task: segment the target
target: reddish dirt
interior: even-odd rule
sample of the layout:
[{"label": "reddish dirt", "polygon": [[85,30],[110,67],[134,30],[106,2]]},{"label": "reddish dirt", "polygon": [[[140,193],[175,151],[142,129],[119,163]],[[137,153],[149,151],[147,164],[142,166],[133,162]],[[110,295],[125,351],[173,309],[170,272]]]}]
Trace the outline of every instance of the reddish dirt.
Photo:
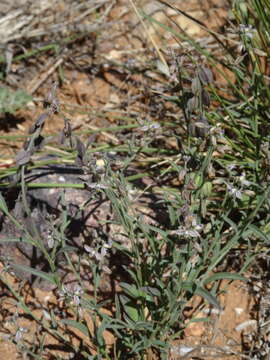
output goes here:
[{"label": "reddish dirt", "polygon": [[[254,322],[249,326],[243,326],[242,330],[237,328],[240,324],[245,324],[247,320],[252,320],[251,311],[254,304],[253,300],[248,291],[246,284],[238,281],[230,283],[223,281],[219,289],[225,291],[219,298],[223,311],[217,315],[213,309],[210,317],[211,321],[206,323],[202,322],[196,322],[186,326],[184,339],[173,343],[171,350],[171,359],[176,360],[181,359],[181,350],[184,346],[194,349],[193,356],[207,356],[210,360],[215,359],[219,356],[226,360],[236,360],[240,359],[242,340],[243,335],[255,331]],[[24,311],[19,309],[20,320],[14,324],[1,319],[1,336],[4,340],[8,334],[13,334],[13,339],[18,325],[25,328],[29,331],[24,335],[24,339],[31,343],[34,341],[34,334],[37,329],[37,324],[33,321],[23,317]],[[37,289],[33,290],[26,286],[21,294],[25,298],[25,303],[29,306],[33,303],[49,308],[58,301],[52,291],[44,291]],[[197,318],[204,318],[210,316],[205,311],[210,308],[206,305],[202,307],[202,299],[195,296],[187,306],[190,310],[186,314],[187,318],[186,323],[188,323],[191,316]],[[16,345],[8,341],[2,341],[0,344],[0,352],[5,355],[7,359],[13,360],[22,358],[18,355]],[[16,312],[17,308],[9,297],[3,297],[1,304],[2,310],[11,314]],[[91,347],[91,343],[87,337],[76,329],[68,328],[75,335],[70,338],[74,345],[78,345],[78,339],[82,338]],[[108,346],[112,346],[114,342],[114,337],[109,331],[105,331],[104,337]],[[48,334],[46,337],[45,345],[58,345],[54,337]],[[7,274],[6,279],[14,288],[18,289],[19,285],[17,281],[11,276]],[[90,330],[94,327],[90,315],[86,315],[87,324]],[[43,314],[41,310],[34,310],[35,317],[40,318]],[[234,351],[235,355],[226,356],[226,350]],[[54,355],[64,356],[64,353],[60,351],[54,351]]]},{"label": "reddish dirt", "polygon": [[[3,295],[1,302],[1,312],[0,323],[0,350],[1,356],[9,360],[24,359],[18,352],[17,346],[14,342],[16,332],[19,327],[25,328],[26,331],[23,335],[24,340],[30,345],[36,344],[38,325],[35,321],[29,318],[24,310],[16,305],[16,300],[8,295]],[[53,291],[46,291],[36,288],[34,289],[25,284],[20,291],[21,281],[6,273],[3,278],[14,290],[20,293],[26,305],[30,308],[34,308],[33,313],[38,320],[45,316],[42,309],[46,309],[48,312],[52,309],[58,308],[61,312],[65,312],[65,303],[57,297]],[[95,354],[94,349],[88,336],[87,336],[74,327],[68,327],[68,331],[70,335],[69,340],[75,347],[79,347],[79,342],[83,339],[84,343],[88,345],[89,349],[93,349],[91,353]],[[53,353],[54,356],[61,356],[61,358],[68,358],[67,353],[62,350],[58,340],[51,333],[46,333],[44,346],[55,346]],[[114,342],[114,337],[109,331],[105,330],[104,335],[105,340],[108,347],[112,346]],[[83,316],[86,321],[87,326],[90,332],[93,331],[93,322],[88,313],[82,313]],[[11,321],[10,317],[18,313],[18,320]],[[104,313],[110,314],[108,310],[103,309]],[[0,272],[4,269],[0,263]],[[58,324],[61,322],[56,314],[56,319],[58,319]],[[45,353],[41,354],[45,359]],[[39,337],[44,334],[39,333]],[[47,356],[46,359],[51,357]]]},{"label": "reddish dirt", "polygon": [[[235,360],[239,359],[242,348],[242,337],[244,333],[251,332],[255,330],[253,322],[253,327],[244,327],[242,331],[237,328],[240,324],[246,323],[246,321],[251,320],[251,310],[254,304],[252,297],[250,295],[246,284],[238,281],[230,283],[227,281],[222,281],[220,285],[220,290],[225,292],[218,297],[220,304],[223,309],[220,313],[215,314],[215,309],[210,316],[212,321],[207,323],[201,322],[190,324],[185,330],[185,338],[180,344],[194,348],[194,352],[193,356],[206,356],[210,359],[215,359],[220,356],[222,359]],[[202,299],[195,297],[192,301],[191,305],[194,310],[199,304]],[[201,311],[197,312],[195,318],[203,318],[207,316],[205,308]],[[235,355],[226,356],[226,347],[235,352]],[[175,359],[182,359],[176,356]],[[176,346],[175,352],[178,350]]]}]

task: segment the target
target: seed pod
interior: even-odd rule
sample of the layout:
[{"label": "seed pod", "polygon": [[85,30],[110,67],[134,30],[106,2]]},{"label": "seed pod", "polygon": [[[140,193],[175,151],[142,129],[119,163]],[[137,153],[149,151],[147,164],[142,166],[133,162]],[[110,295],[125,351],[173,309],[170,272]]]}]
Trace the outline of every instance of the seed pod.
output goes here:
[{"label": "seed pod", "polygon": [[191,88],[192,92],[195,96],[199,96],[199,94],[200,94],[202,90],[202,86],[199,78],[196,76],[192,81]]},{"label": "seed pod", "polygon": [[202,103],[207,107],[211,106],[210,105],[210,96],[208,92],[208,90],[207,92],[204,88],[202,91]]},{"label": "seed pod", "polygon": [[77,153],[76,164],[80,166],[84,165],[84,163],[86,151],[85,145],[82,143],[80,139],[76,137],[76,145]]},{"label": "seed pod", "polygon": [[197,96],[196,96],[192,97],[192,98],[188,100],[187,104],[187,108],[190,113],[191,113],[198,109],[199,105],[199,100]]},{"label": "seed pod", "polygon": [[196,136],[201,138],[205,138],[209,132],[209,128],[210,128],[208,121],[205,116],[200,116],[200,117],[196,123],[195,124],[195,134]]},{"label": "seed pod", "polygon": [[205,67],[201,67],[198,73],[199,78],[203,85],[207,85],[211,83],[213,83],[213,75],[211,70]]},{"label": "seed pod", "polygon": [[38,118],[34,124],[30,127],[28,132],[29,134],[33,134],[37,129],[43,127],[44,124],[47,117],[48,117],[48,113],[42,113]]},{"label": "seed pod", "polygon": [[16,164],[18,166],[22,166],[28,164],[30,160],[32,152],[29,150],[27,150],[21,149],[17,154],[15,158]]}]

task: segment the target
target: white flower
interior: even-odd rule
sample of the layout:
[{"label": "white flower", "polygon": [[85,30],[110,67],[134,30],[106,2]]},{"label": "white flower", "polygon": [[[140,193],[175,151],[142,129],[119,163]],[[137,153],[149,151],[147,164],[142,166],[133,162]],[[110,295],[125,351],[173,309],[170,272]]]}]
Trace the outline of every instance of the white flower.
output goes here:
[{"label": "white flower", "polygon": [[27,333],[28,331],[27,329],[23,327],[19,327],[17,331],[16,330],[15,338],[15,342],[18,343],[22,338],[24,333]]},{"label": "white flower", "polygon": [[94,257],[96,253],[96,250],[93,248],[87,245],[84,245],[84,249],[88,252],[91,257]]},{"label": "white flower", "polygon": [[49,321],[53,320],[51,319],[51,315],[50,315],[48,311],[47,313],[47,311],[43,309],[43,312],[42,310],[45,319]]},{"label": "white flower", "polygon": [[94,248],[87,246],[89,245],[84,245],[84,249],[88,252],[90,256],[95,258],[97,261],[102,262],[107,255],[108,253],[108,249],[110,249],[112,245],[112,240],[108,240],[110,241],[108,243],[104,243],[101,248],[100,251],[94,249]]},{"label": "white flower", "polygon": [[197,221],[196,216],[193,214],[189,214],[191,215],[186,216],[184,222],[185,222],[185,226],[181,226],[176,230],[172,231],[171,234],[178,235],[185,238],[196,238],[200,237],[200,233],[203,229],[203,225],[202,224],[198,224]]},{"label": "white flower", "polygon": [[90,183],[92,184],[87,184],[88,187],[92,189],[96,189],[100,190],[101,189],[105,189],[109,187],[105,184],[97,183]]},{"label": "white flower", "polygon": [[54,238],[51,232],[49,234],[48,232],[47,238],[47,242],[49,249],[53,249],[54,245]]},{"label": "white flower", "polygon": [[179,227],[178,229],[171,232],[171,234],[178,235],[186,238],[190,237],[195,238],[200,237],[200,236],[199,232],[195,229],[187,229],[184,227]]},{"label": "white flower", "polygon": [[68,291],[65,285],[62,285],[62,289],[58,292],[59,298],[59,300],[65,300],[68,295]]},{"label": "white flower", "polygon": [[73,292],[73,301],[74,305],[79,306],[80,304],[80,299],[83,293],[83,292],[82,288],[78,285],[76,283],[76,285]]},{"label": "white flower", "polygon": [[234,198],[240,199],[241,201],[242,197],[242,193],[241,189],[236,189],[238,188],[234,187],[230,184],[226,183],[229,194]]},{"label": "white flower", "polygon": [[63,284],[61,292],[60,290],[59,293],[59,300],[65,300],[69,301],[72,300],[75,306],[79,306],[81,302],[81,297],[84,292],[81,287],[80,285],[76,284],[73,290],[68,290]]},{"label": "white flower", "polygon": [[152,122],[150,123],[145,125],[140,128],[140,130],[145,132],[149,130],[152,130],[160,128],[160,124],[156,122]]},{"label": "white flower", "polygon": [[221,123],[217,123],[216,125],[211,127],[210,130],[210,135],[212,144],[215,146],[217,145],[217,140],[224,141],[224,129],[223,131]]},{"label": "white flower", "polygon": [[95,255],[96,259],[96,260],[100,261],[104,261],[102,260],[106,257],[107,253],[107,248],[103,246],[102,247],[100,253],[98,252],[97,251]]},{"label": "white flower", "polygon": [[239,178],[240,182],[243,187],[247,187],[250,186],[251,182],[250,184],[250,181],[246,180],[246,175],[244,171]]},{"label": "white flower", "polygon": [[224,130],[222,129],[222,125],[221,123],[217,123],[216,125],[211,127],[210,130],[211,135],[215,135],[221,138],[225,137],[224,136]]},{"label": "white flower", "polygon": [[112,247],[112,241],[110,238],[107,244],[106,242],[103,246],[108,249]]},{"label": "white flower", "polygon": [[252,25],[250,25],[240,24],[239,27],[240,33],[251,39],[254,37],[254,33],[256,32],[256,28],[255,30]]},{"label": "white flower", "polygon": [[192,220],[192,225],[193,229],[199,232],[201,232],[203,228],[203,225],[202,224],[198,224],[196,219],[195,216]]},{"label": "white flower", "polygon": [[227,167],[228,170],[230,171],[236,169],[236,164],[228,164]]}]

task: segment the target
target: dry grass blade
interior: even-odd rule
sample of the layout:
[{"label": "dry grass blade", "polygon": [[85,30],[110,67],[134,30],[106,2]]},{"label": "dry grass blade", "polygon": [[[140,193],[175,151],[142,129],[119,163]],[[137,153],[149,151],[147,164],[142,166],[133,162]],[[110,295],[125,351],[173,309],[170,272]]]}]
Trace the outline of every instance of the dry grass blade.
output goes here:
[{"label": "dry grass blade", "polygon": [[146,34],[150,41],[153,45],[161,61],[168,70],[168,65],[157,44],[150,32],[148,30],[141,16],[140,15],[138,10],[133,0],[129,0],[131,4],[131,5],[139,19],[146,33]]},{"label": "dry grass blade", "polygon": [[27,87],[27,89],[30,94],[34,94],[39,88],[56,70],[63,62],[65,60],[62,58],[58,58],[53,64],[49,66],[49,68],[44,71],[42,75],[38,74],[38,76],[34,79],[31,82]]}]

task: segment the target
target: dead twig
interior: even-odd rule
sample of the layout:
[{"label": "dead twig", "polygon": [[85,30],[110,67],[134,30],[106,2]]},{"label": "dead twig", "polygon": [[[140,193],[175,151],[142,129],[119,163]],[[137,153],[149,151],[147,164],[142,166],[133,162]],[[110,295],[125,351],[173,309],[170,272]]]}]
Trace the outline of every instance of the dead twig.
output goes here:
[{"label": "dead twig", "polygon": [[42,74],[44,75],[38,75],[30,84],[27,89],[27,90],[32,96],[42,84],[46,81],[48,77],[50,77],[59,66],[63,63],[64,59],[61,57],[51,66]]}]

